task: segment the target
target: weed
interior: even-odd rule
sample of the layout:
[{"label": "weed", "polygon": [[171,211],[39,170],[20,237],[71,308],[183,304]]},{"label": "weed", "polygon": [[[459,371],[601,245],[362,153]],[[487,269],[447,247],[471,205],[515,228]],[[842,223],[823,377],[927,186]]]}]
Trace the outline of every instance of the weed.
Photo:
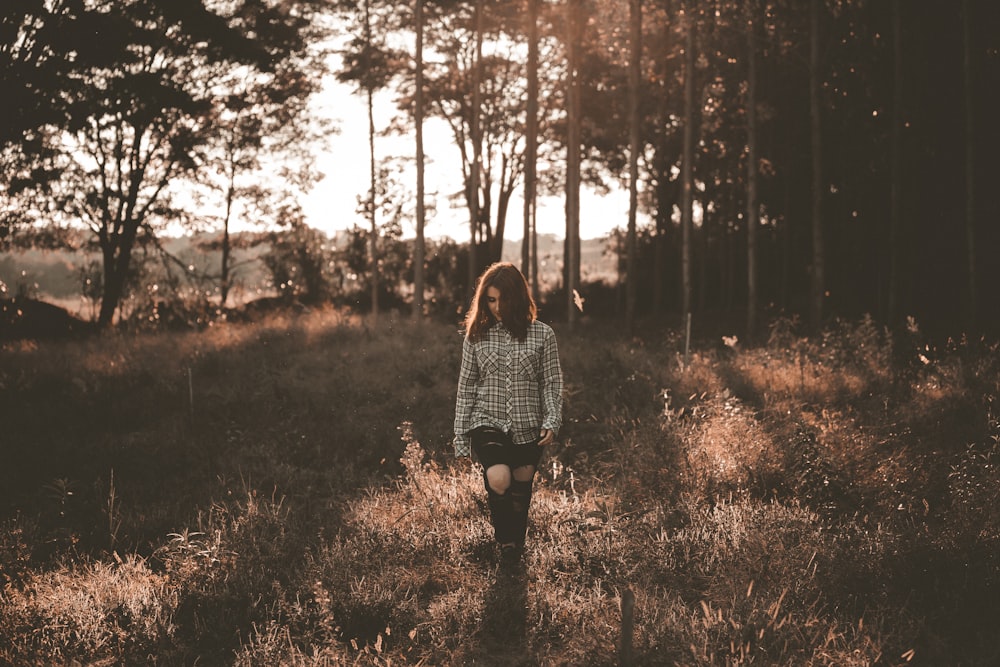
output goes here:
[{"label": "weed", "polygon": [[891,334],[864,317],[807,337],[796,320],[775,321],[767,345],[699,345],[679,364],[681,336],[659,331],[628,339],[585,327],[558,332],[566,377],[565,426],[539,466],[524,560],[504,568],[495,559],[480,470],[451,456],[450,438],[461,341],[453,326],[381,320],[376,330],[332,310],[274,317],[256,326],[222,322],[199,333],[117,335],[77,342],[7,346],[0,371],[0,407],[5,426],[0,548],[0,662],[15,664],[130,664],[339,665],[352,664],[617,665],[623,599],[633,592],[632,663],[646,665],[992,664],[997,658],[993,634],[1000,621],[1000,505],[995,397],[1000,394],[1000,345],[962,339],[934,344],[915,326]]}]

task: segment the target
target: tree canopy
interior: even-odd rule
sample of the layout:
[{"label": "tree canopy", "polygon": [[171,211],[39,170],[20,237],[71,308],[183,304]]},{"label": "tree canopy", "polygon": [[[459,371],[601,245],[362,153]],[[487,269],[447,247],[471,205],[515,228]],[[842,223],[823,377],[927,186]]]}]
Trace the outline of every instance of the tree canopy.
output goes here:
[{"label": "tree canopy", "polygon": [[[823,317],[871,313],[891,324],[907,315],[968,324],[996,317],[995,298],[986,286],[998,283],[1000,268],[986,260],[999,250],[996,150],[1000,149],[1000,56],[1000,9],[993,3],[912,3],[869,0],[752,0],[578,0],[562,2],[423,0],[421,10],[420,96],[416,95],[415,8],[379,0],[322,2],[51,2],[21,0],[7,3],[0,18],[0,92],[12,103],[0,139],[4,172],[3,229],[8,240],[30,220],[52,233],[65,218],[89,225],[105,251],[105,281],[119,280],[114,268],[154,226],[190,218],[172,189],[186,179],[196,179],[235,113],[251,124],[299,104],[315,88],[285,66],[317,42],[317,12],[369,12],[364,35],[342,19],[326,23],[350,45],[340,77],[368,90],[386,88],[396,96],[400,114],[391,130],[409,135],[415,118],[438,117],[449,125],[458,156],[453,168],[464,180],[460,199],[470,210],[470,270],[499,258],[511,199],[519,190],[567,196],[567,238],[574,237],[571,176],[593,188],[632,188],[635,211],[622,252],[621,280],[629,282],[629,318],[691,312],[743,313],[753,336],[757,311]],[[258,78],[254,89],[233,86],[245,71]],[[372,192],[404,197],[407,189],[373,185]],[[538,150],[527,151],[529,113],[539,121],[531,131]],[[573,271],[574,245],[568,242],[564,260]],[[537,67],[528,67],[529,46],[537,48]],[[378,203],[404,215],[400,202]]]},{"label": "tree canopy", "polygon": [[[232,127],[227,120],[239,107],[251,105],[259,116],[302,110],[299,101],[315,90],[307,77],[293,77],[281,64],[301,57],[317,34],[311,19],[318,3],[308,1],[272,4],[253,1],[222,4],[189,0],[168,3],[131,0],[124,2],[39,2],[13,2],[4,8],[2,27],[7,36],[0,70],[5,72],[0,93],[12,97],[12,122],[2,137],[9,201],[3,221],[5,236],[14,236],[21,228],[81,224],[90,229],[103,257],[101,281],[103,293],[98,323],[111,324],[124,291],[135,244],[155,239],[159,228],[193,222],[194,213],[183,205],[184,183],[194,184],[208,177],[212,145]],[[261,144],[260,132],[241,134],[244,145]]]}]

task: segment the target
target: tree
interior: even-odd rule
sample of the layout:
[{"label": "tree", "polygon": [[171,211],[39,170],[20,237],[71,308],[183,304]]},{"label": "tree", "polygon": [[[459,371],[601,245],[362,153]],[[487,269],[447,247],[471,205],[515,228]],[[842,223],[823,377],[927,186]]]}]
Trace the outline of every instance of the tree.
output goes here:
[{"label": "tree", "polygon": [[[475,47],[473,64],[472,93],[472,104],[469,113],[469,125],[473,156],[468,178],[466,198],[469,206],[470,224],[469,265],[469,290],[470,296],[475,288],[475,282],[481,268],[490,263],[488,259],[485,263],[479,259],[480,234],[485,225],[487,250],[489,251],[489,236],[490,228],[488,217],[484,224],[482,217],[483,204],[480,200],[480,183],[482,176],[482,121],[481,114],[484,71],[483,60],[484,20],[484,0],[476,0],[474,12],[474,39]],[[485,215],[490,215],[488,206]]]},{"label": "tree", "polygon": [[58,143],[63,160],[63,178],[56,189],[55,199],[59,209],[87,224],[95,234],[103,257],[103,294],[98,319],[100,326],[110,325],[125,289],[133,249],[140,232],[150,233],[154,224],[178,217],[181,212],[169,206],[171,184],[192,174],[196,167],[194,151],[207,140],[204,130],[209,100],[181,88],[180,81],[196,76],[201,63],[183,52],[194,45],[167,42],[143,54],[133,66],[108,75],[103,82],[95,80],[90,99],[83,101],[97,110],[76,133],[50,137]]},{"label": "tree", "polygon": [[627,273],[626,328],[631,331],[634,325],[636,296],[638,287],[637,260],[636,222],[638,207],[638,193],[640,138],[640,83],[642,56],[642,0],[629,0],[630,13],[629,102],[629,202],[627,252]]},{"label": "tree", "polygon": [[528,58],[527,65],[527,103],[526,116],[524,198],[522,253],[522,272],[528,277],[533,291],[537,296],[539,287],[538,274],[537,239],[536,223],[538,140],[539,121],[538,116],[539,77],[538,25],[539,11],[539,0],[528,0],[527,20],[528,24],[527,35]]},{"label": "tree", "polygon": [[52,127],[78,129],[86,116],[86,110],[77,105],[74,93],[90,75],[131,61],[128,19],[120,13],[103,11],[99,5],[86,6],[81,3],[6,2],[0,10],[0,94],[4,100],[5,121],[0,127],[0,146],[18,146],[27,141],[31,149],[38,147],[31,141],[42,128]]},{"label": "tree", "polygon": [[55,132],[80,130],[90,112],[80,101],[80,94],[86,91],[86,79],[135,59],[128,51],[130,28],[128,20],[119,14],[67,3],[9,2],[0,7],[0,96],[4,101],[4,122],[0,124],[0,183],[8,197],[0,212],[0,243],[33,243],[32,239],[18,240],[19,231],[33,232],[34,217],[29,211],[48,209],[50,196],[48,186],[62,175],[62,159],[49,136]]},{"label": "tree", "polygon": [[677,45],[680,40],[674,38],[676,25],[670,23],[672,3],[664,3],[658,18],[660,28],[655,34],[659,46],[651,46],[655,51],[655,68],[649,77],[657,83],[650,93],[655,97],[655,106],[652,114],[655,120],[649,133],[649,142],[653,149],[653,155],[649,168],[649,174],[655,232],[650,238],[654,246],[652,260],[650,306],[652,315],[659,315],[664,304],[664,293],[668,275],[668,246],[674,227],[673,216],[677,199],[676,190],[679,179],[673,173],[680,151],[677,145],[680,115],[674,108],[675,100],[683,97],[674,93],[674,85],[677,79],[671,64],[677,60]]},{"label": "tree", "polygon": [[282,205],[277,213],[281,222],[281,229],[272,231],[268,235],[271,247],[262,257],[262,261],[271,276],[272,286],[286,303],[296,301],[308,304],[325,302],[338,291],[333,281],[339,272],[335,267],[335,255],[325,235],[306,224],[301,209],[292,204]]},{"label": "tree", "polygon": [[[99,23],[108,30],[111,56],[83,68],[52,64],[62,75],[63,115],[59,122],[49,120],[21,134],[36,136],[62,178],[40,195],[57,214],[44,216],[47,225],[59,214],[65,222],[85,224],[92,231],[103,256],[103,294],[97,322],[104,327],[110,325],[126,287],[133,250],[142,238],[153,238],[169,223],[189,223],[193,217],[178,204],[176,186],[185,179],[197,179],[199,152],[213,137],[212,101],[218,94],[213,65],[224,62],[253,71],[266,71],[273,62],[303,47],[302,35],[309,18],[307,3],[299,3],[294,13],[287,7],[268,8],[254,3],[237,4],[228,15],[215,14],[196,3],[152,5],[141,2],[97,2],[90,7],[94,13],[114,16],[114,22]],[[35,15],[26,32],[54,39],[57,35],[33,27],[50,20],[81,31],[91,18],[82,4],[69,3],[64,15]],[[70,41],[93,39],[85,32],[73,32]],[[72,61],[72,50],[55,50]]]},{"label": "tree", "polygon": [[[219,178],[203,175],[198,179],[222,198],[221,238],[218,245],[221,252],[221,266],[219,282],[220,305],[226,305],[232,281],[231,249],[231,226],[238,217],[250,224],[280,224],[289,218],[278,213],[289,208],[292,195],[309,190],[318,179],[313,166],[313,152],[330,132],[327,120],[311,118],[307,102],[316,92],[324,70],[322,59],[318,58],[288,58],[277,64],[276,72],[255,74],[244,70],[220,75],[227,93],[216,100],[212,123],[215,128],[209,148],[203,152],[205,165]],[[269,171],[280,174],[281,183],[264,182],[260,174],[266,162]]]},{"label": "tree", "polygon": [[810,0],[809,11],[809,74],[811,173],[811,235],[812,241],[810,307],[810,319],[813,327],[818,328],[822,323],[824,312],[825,288],[825,254],[823,230],[823,167],[822,114],[820,62],[820,29],[821,23],[820,10],[820,0]]},{"label": "tree", "polygon": [[[523,175],[525,146],[524,135],[525,83],[524,68],[513,26],[521,17],[511,15],[506,3],[482,3],[481,11],[476,12],[476,4],[455,3],[453,11],[440,13],[427,26],[427,44],[434,57],[427,65],[427,93],[428,113],[443,120],[450,130],[459,156],[463,187],[458,197],[467,206],[471,245],[474,249],[475,262],[469,270],[471,278],[479,273],[486,264],[500,260],[510,201]],[[404,95],[399,106],[410,108],[410,99]]]},{"label": "tree", "polygon": [[425,220],[426,216],[425,203],[425,159],[423,139],[423,132],[425,107],[424,94],[424,0],[415,0],[414,20],[416,37],[415,44],[415,91],[414,104],[417,202],[416,207],[416,235],[413,264],[414,268],[414,288],[413,317],[418,320],[422,319],[424,311],[425,273]]},{"label": "tree", "polygon": [[369,168],[370,185],[365,210],[370,227],[369,244],[369,266],[371,290],[371,306],[373,319],[377,319],[379,310],[378,297],[378,221],[376,216],[377,176],[378,167],[375,149],[374,94],[387,86],[398,69],[397,64],[401,59],[398,53],[387,46],[384,40],[386,32],[384,25],[376,25],[377,16],[373,10],[372,0],[360,0],[360,6],[348,1],[347,13],[355,33],[348,45],[343,51],[344,67],[337,75],[338,81],[356,84],[358,91],[365,97],[368,119]]},{"label": "tree", "polygon": [[975,181],[976,177],[975,160],[975,90],[972,60],[973,45],[972,41],[972,6],[969,0],[963,0],[961,5],[963,57],[962,61],[965,126],[964,141],[965,175],[965,225],[967,292],[966,298],[968,303],[966,316],[970,327],[976,327],[978,301],[976,247],[976,204]]},{"label": "tree", "polygon": [[571,327],[577,319],[577,305],[575,299],[580,279],[579,252],[581,165],[581,61],[583,6],[582,0],[567,0],[566,5],[567,46],[566,117],[566,228],[564,262],[564,283],[567,299],[567,320]]},{"label": "tree", "polygon": [[[347,266],[355,277],[354,282],[367,290],[367,297],[392,306],[401,306],[400,291],[405,285],[412,285],[412,275],[408,275],[412,267],[412,249],[402,241],[402,222],[411,203],[411,188],[402,177],[403,172],[402,163],[394,160],[381,164],[376,177],[376,191],[374,202],[380,224],[375,231],[355,226],[350,232],[346,252]],[[371,239],[373,235],[379,237],[378,254],[375,259],[379,267],[377,274],[365,270],[371,263]],[[359,212],[367,207],[369,201],[359,199]],[[354,302],[362,307],[366,305],[363,297]],[[373,286],[371,280],[378,280]]]},{"label": "tree", "polygon": [[684,7],[684,40],[685,45],[684,86],[683,153],[681,171],[682,202],[681,207],[681,230],[682,314],[686,317],[691,314],[692,302],[692,239],[693,217],[694,166],[695,80],[695,21],[691,0],[687,0]]},{"label": "tree", "polygon": [[890,188],[888,248],[889,268],[886,316],[889,322],[895,322],[898,317],[900,270],[900,258],[899,241],[901,222],[902,157],[901,134],[903,119],[902,101],[903,77],[903,61],[902,36],[900,0],[892,0],[892,47],[893,63],[890,141]]},{"label": "tree", "polygon": [[747,244],[747,338],[752,340],[755,335],[757,326],[756,322],[758,305],[757,264],[757,228],[759,220],[759,211],[757,187],[757,58],[757,30],[759,9],[756,2],[750,2],[748,6],[747,37],[747,98],[746,105],[747,127],[747,202],[746,206]]}]

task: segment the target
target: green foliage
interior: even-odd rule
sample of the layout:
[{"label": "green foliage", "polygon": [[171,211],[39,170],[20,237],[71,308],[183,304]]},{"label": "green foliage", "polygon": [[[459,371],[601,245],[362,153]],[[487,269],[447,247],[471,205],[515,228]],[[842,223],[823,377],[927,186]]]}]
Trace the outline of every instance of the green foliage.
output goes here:
[{"label": "green foliage", "polygon": [[8,345],[0,371],[0,415],[6,424],[4,506],[0,536],[0,661],[22,664],[67,663],[290,665],[370,664],[617,665],[625,591],[635,596],[634,665],[754,665],[988,664],[994,659],[1000,579],[996,396],[1000,390],[1000,347],[983,341],[957,341],[935,350],[913,372],[900,372],[898,343],[864,319],[806,338],[789,322],[774,325],[771,344],[757,349],[698,345],[685,361],[676,332],[652,331],[628,339],[598,327],[558,332],[566,382],[566,425],[537,475],[527,550],[520,565],[504,569],[494,558],[480,470],[450,456],[450,431],[461,340],[453,326],[382,321],[375,331],[339,312],[318,310],[294,319],[274,318],[255,326],[219,324],[199,333],[113,336],[102,342]]}]

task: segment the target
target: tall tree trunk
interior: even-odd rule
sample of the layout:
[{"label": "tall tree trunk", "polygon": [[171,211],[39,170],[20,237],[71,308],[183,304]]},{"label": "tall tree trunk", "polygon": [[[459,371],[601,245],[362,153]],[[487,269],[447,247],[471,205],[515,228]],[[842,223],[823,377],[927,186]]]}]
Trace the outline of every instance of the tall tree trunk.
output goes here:
[{"label": "tall tree trunk", "polygon": [[[784,178],[782,194],[784,212],[780,224],[780,251],[781,257],[779,279],[778,302],[783,310],[788,309],[789,305],[789,293],[793,243],[792,234],[793,229],[791,224],[792,190],[790,179]],[[790,148],[786,147],[782,151],[787,157],[785,163],[790,165],[792,157]]]},{"label": "tall tree trunk", "polygon": [[113,322],[115,312],[119,307],[124,296],[131,256],[138,229],[138,224],[126,221],[120,225],[118,229],[101,239],[102,250],[104,257],[104,280],[101,305],[98,318],[99,328],[109,328]]},{"label": "tall tree trunk", "polygon": [[469,190],[470,228],[471,234],[469,252],[469,289],[470,295],[475,289],[475,283],[480,270],[478,259],[479,253],[478,247],[479,243],[480,215],[479,197],[482,155],[480,123],[481,90],[483,75],[482,51],[483,39],[483,0],[475,0],[475,22],[476,40],[472,107],[470,121],[470,133],[473,146],[473,159],[471,167]]},{"label": "tall tree trunk", "polygon": [[684,113],[683,144],[683,154],[681,170],[682,187],[681,224],[682,315],[685,317],[691,313],[692,303],[692,240],[693,218],[693,178],[695,105],[694,101],[695,83],[695,41],[694,37],[695,23],[693,15],[693,3],[689,0],[685,5],[684,19],[685,23]]},{"label": "tall tree trunk", "polygon": [[638,279],[637,272],[637,251],[636,230],[638,202],[638,160],[640,148],[640,76],[642,52],[642,0],[630,0],[629,79],[629,142],[630,146],[629,165],[629,203],[627,245],[627,286],[625,323],[627,331],[632,331],[634,326]]},{"label": "tall tree trunk", "polygon": [[756,40],[759,9],[756,1],[749,4],[750,15],[748,29],[747,118],[747,289],[747,308],[746,335],[748,342],[753,340],[756,335],[758,302],[757,283],[757,231],[759,212],[757,194],[757,115],[756,111],[757,67],[757,47]]},{"label": "tall tree trunk", "polygon": [[886,318],[890,324],[895,323],[898,315],[899,302],[900,240],[900,208],[902,160],[901,150],[902,102],[902,46],[900,8],[902,0],[892,0],[892,23],[893,75],[892,108],[890,135],[890,204],[888,237],[889,271],[887,291]]},{"label": "tall tree trunk", "polygon": [[370,224],[369,262],[372,316],[373,320],[377,320],[379,313],[379,283],[378,250],[377,242],[378,236],[376,205],[377,188],[375,142],[375,128],[373,106],[373,92],[370,86],[367,91],[369,131],[368,135],[370,158],[370,186],[369,199],[367,205]]},{"label": "tall tree trunk", "polygon": [[[370,187],[367,205],[370,225],[369,264],[372,317],[373,322],[377,320],[379,313],[379,276],[377,244],[378,232],[376,211],[377,187],[375,143],[374,102],[374,87],[369,81],[366,86],[368,125],[368,135],[370,166]],[[370,11],[370,0],[365,0],[365,28],[366,60],[370,60],[370,54],[373,40]],[[365,72],[371,72],[371,62],[365,62]]]},{"label": "tall tree trunk", "polygon": [[532,202],[531,219],[532,223],[531,228],[531,281],[532,291],[535,296],[540,295],[539,265],[538,258],[537,212],[537,200]]},{"label": "tall tree trunk", "polygon": [[971,21],[972,3],[968,0],[962,0],[963,56],[965,119],[965,217],[968,303],[967,309],[968,327],[973,328],[977,325],[978,309],[975,216],[976,207],[975,182],[974,90],[974,76],[972,58],[972,36]]},{"label": "tall tree trunk", "polygon": [[113,321],[114,314],[122,295],[123,290],[115,273],[115,251],[102,237],[101,242],[103,260],[102,264],[103,270],[101,302],[98,317],[98,325],[102,328],[109,328]]},{"label": "tall tree trunk", "polygon": [[538,118],[538,59],[538,22],[539,0],[528,0],[528,43],[526,133],[525,174],[523,221],[522,257],[521,266],[523,272],[533,287],[533,291],[537,296],[537,252],[535,219]]},{"label": "tall tree trunk", "polygon": [[226,202],[223,223],[223,228],[221,248],[220,304],[224,308],[227,302],[230,289],[231,240],[230,235],[230,226],[233,203],[235,196],[235,176],[232,170],[229,175],[229,182],[226,194]]},{"label": "tall tree trunk", "polygon": [[[501,261],[503,253],[507,218],[511,201],[517,185],[518,175],[510,165],[512,157],[504,154],[501,158],[500,174],[503,175],[499,181],[496,203],[495,225],[491,233],[488,258],[491,263]],[[484,179],[484,210],[493,211],[492,189],[489,179]],[[484,226],[489,230],[489,222],[484,220]]]},{"label": "tall tree trunk", "polygon": [[903,167],[902,132],[903,122],[903,32],[900,14],[902,4],[900,0],[892,0],[892,126],[889,132],[890,148],[889,221],[889,278],[886,297],[886,320],[893,324],[899,316],[900,274],[900,230],[902,223],[902,189]]},{"label": "tall tree trunk", "polygon": [[583,4],[581,0],[569,0],[566,5],[568,35],[567,44],[568,50],[567,141],[566,246],[564,262],[567,299],[567,320],[571,329],[577,319],[577,310],[574,292],[578,291],[580,274],[579,259],[580,189],[581,149],[580,88],[580,45]]},{"label": "tall tree trunk", "polygon": [[[672,212],[676,197],[670,184],[670,171],[674,159],[674,155],[667,155],[667,143],[664,129],[664,137],[656,148],[654,157],[657,180],[656,200],[657,210],[655,223],[656,231],[653,241],[654,247],[651,304],[651,315],[657,318],[661,313],[664,303],[664,290],[666,279],[666,264],[667,236],[672,224]],[[658,120],[661,127],[666,128],[670,122],[671,112],[669,105],[669,95],[665,92],[669,86],[668,79],[670,75],[665,70],[663,83],[664,91],[659,96],[659,105]],[[666,39],[665,35],[661,40],[664,50],[661,54],[664,63],[672,60],[672,40]],[[663,0],[661,7],[668,17],[672,15],[672,3],[668,0]],[[668,31],[667,26],[663,26],[664,32]]]},{"label": "tall tree trunk", "polygon": [[822,207],[823,196],[821,112],[820,49],[820,0],[810,0],[810,45],[809,68],[810,103],[810,125],[812,172],[811,204],[812,208],[811,230],[812,234],[812,265],[810,311],[812,325],[816,330],[821,326],[824,315],[825,283],[825,251],[824,247]]},{"label": "tall tree trunk", "polygon": [[823,245],[823,152],[822,111],[820,93],[819,50],[820,0],[810,0],[809,5],[809,132],[812,155],[812,277],[810,296],[810,321],[816,330],[823,324],[823,301],[825,297],[825,251]]},{"label": "tall tree trunk", "polygon": [[[657,208],[655,219],[655,234],[653,238],[653,253],[652,282],[650,302],[650,315],[655,318],[660,316],[664,309],[665,292],[664,288],[667,280],[667,251],[670,246],[668,242],[668,236],[671,232],[673,201],[673,196],[668,203],[668,193],[673,190],[662,183],[657,185],[657,192],[656,196]],[[669,177],[667,169],[658,167],[656,172],[662,181]],[[660,155],[665,149],[657,147],[656,161],[662,160]]]},{"label": "tall tree trunk", "polygon": [[414,286],[413,317],[418,321],[422,319],[424,307],[425,259],[425,187],[424,174],[425,160],[423,138],[424,108],[424,62],[423,58],[424,38],[424,25],[423,0],[415,0],[414,18],[416,35],[415,54],[415,96],[414,103],[416,154],[416,186],[417,192],[416,215],[416,234],[414,250]]},{"label": "tall tree trunk", "polygon": [[[715,213],[702,206],[702,223],[697,230],[691,224],[691,235],[692,257],[690,262],[691,272],[692,302],[691,309],[687,312],[705,312],[710,294],[708,276],[712,254],[712,245],[708,231],[714,224]],[[694,271],[697,267],[697,280],[694,279]],[[705,201],[710,200],[707,195]]]},{"label": "tall tree trunk", "polygon": [[[719,271],[720,285],[719,294],[716,300],[716,306],[726,313],[732,310],[733,300],[736,251],[733,235],[727,228],[727,224],[722,223],[720,233],[720,247],[718,252],[720,263]],[[722,221],[730,219],[726,211],[727,206],[720,211]]]},{"label": "tall tree trunk", "polygon": [[[509,209],[509,205],[514,189],[515,184],[513,174],[511,174],[511,179],[502,180],[499,184],[496,208],[496,222],[491,241],[489,262],[500,262],[502,258],[506,226],[506,220]],[[511,173],[508,169],[509,158],[505,155],[502,159],[501,175]],[[490,205],[487,210],[493,211],[491,195],[488,199]]]}]

